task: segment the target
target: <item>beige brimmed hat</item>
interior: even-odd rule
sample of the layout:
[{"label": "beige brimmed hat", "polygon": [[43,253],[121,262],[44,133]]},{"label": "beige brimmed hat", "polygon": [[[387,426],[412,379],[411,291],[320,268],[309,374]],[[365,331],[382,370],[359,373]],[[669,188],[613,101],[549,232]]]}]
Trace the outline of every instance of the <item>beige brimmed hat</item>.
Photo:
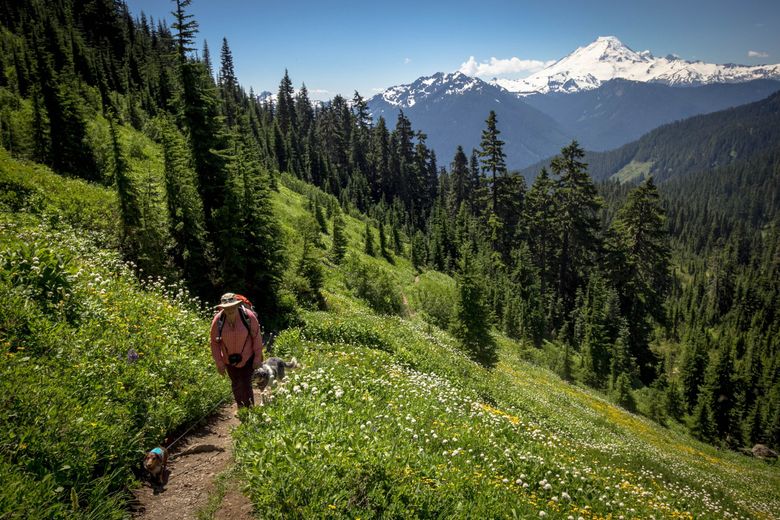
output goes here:
[{"label": "beige brimmed hat", "polygon": [[238,299],[237,300],[235,293],[224,293],[220,299],[220,303],[215,307],[223,309],[236,306],[242,302]]}]

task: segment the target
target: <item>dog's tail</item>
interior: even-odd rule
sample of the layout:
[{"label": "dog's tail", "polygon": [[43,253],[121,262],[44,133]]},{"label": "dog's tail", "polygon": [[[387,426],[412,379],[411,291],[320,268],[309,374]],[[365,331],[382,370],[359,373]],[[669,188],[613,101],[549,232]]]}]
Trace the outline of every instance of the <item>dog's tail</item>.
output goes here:
[{"label": "dog's tail", "polygon": [[301,366],[300,364],[294,356],[290,361],[291,362],[284,362],[285,369],[286,368],[291,369],[298,368]]}]

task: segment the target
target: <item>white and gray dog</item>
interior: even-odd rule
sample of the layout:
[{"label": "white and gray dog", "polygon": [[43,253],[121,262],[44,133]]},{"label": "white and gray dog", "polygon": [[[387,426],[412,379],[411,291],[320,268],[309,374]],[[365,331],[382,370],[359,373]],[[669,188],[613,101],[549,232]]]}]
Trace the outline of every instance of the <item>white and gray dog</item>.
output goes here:
[{"label": "white and gray dog", "polygon": [[253,380],[257,382],[257,387],[262,391],[273,384],[277,380],[282,381],[285,376],[285,369],[293,369],[301,367],[296,358],[292,358],[290,362],[286,362],[280,358],[276,357],[270,357],[264,361],[264,363],[254,371],[252,376]]}]

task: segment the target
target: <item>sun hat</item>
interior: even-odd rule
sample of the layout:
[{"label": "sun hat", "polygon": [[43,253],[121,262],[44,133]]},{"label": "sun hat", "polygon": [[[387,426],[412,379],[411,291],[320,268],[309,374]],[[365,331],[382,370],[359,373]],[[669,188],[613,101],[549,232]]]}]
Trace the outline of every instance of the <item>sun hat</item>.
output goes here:
[{"label": "sun hat", "polygon": [[220,299],[220,303],[215,307],[223,309],[239,305],[242,301],[237,298],[235,293],[224,293]]}]

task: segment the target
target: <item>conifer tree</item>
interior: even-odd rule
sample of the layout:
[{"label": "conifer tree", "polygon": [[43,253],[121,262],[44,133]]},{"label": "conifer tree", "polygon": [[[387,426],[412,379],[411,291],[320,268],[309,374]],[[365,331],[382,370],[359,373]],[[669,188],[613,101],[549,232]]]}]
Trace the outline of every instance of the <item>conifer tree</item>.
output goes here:
[{"label": "conifer tree", "polygon": [[495,111],[491,110],[486,121],[487,128],[483,131],[480,146],[479,156],[481,160],[481,167],[483,172],[490,173],[491,177],[490,188],[492,200],[491,210],[495,211],[497,206],[498,190],[497,178],[505,176],[507,172],[505,161],[506,156],[503,151],[504,142],[497,137],[500,133],[497,127],[497,120]]},{"label": "conifer tree", "polygon": [[120,207],[120,214],[122,225],[122,243],[127,257],[138,263],[142,250],[140,242],[140,229],[142,225],[142,220],[138,193],[130,178],[129,166],[122,150],[114,119],[109,117],[109,126],[112,149],[112,164],[115,184]]},{"label": "conifer tree", "polygon": [[412,238],[411,244],[410,259],[412,264],[415,269],[420,270],[424,264],[427,257],[427,250],[424,236],[421,231],[417,230]]},{"label": "conifer tree", "polygon": [[169,231],[173,241],[171,252],[174,264],[180,269],[184,278],[196,294],[203,298],[210,296],[215,290],[213,283],[212,253],[205,226],[202,202],[196,188],[197,179],[190,165],[188,148],[181,134],[170,121],[165,120],[161,122],[161,133]]},{"label": "conifer tree", "polygon": [[364,253],[371,256],[375,256],[376,253],[375,250],[373,234],[370,225],[367,220],[365,224],[364,239]]},{"label": "conifer tree", "polygon": [[631,350],[639,365],[643,381],[648,384],[655,378],[655,365],[657,361],[649,348],[648,339],[652,319],[665,324],[665,312],[664,301],[670,285],[670,256],[665,218],[654,181],[650,178],[630,193],[625,204],[618,212],[612,226],[617,243],[613,247],[615,277],[621,297],[621,310],[629,325]]},{"label": "conifer tree", "polygon": [[475,216],[480,215],[486,210],[488,197],[487,192],[487,187],[484,182],[484,178],[481,173],[481,169],[479,164],[478,153],[477,149],[472,149],[469,165],[470,177],[470,186],[469,207],[471,214]]},{"label": "conifer tree", "polygon": [[175,10],[171,13],[175,20],[171,27],[176,33],[176,48],[180,64],[184,64],[187,59],[187,53],[193,51],[194,38],[197,33],[198,23],[194,19],[193,15],[187,13],[186,9],[190,6],[192,0],[172,0],[175,4]]},{"label": "conifer tree", "polygon": [[697,438],[702,441],[709,442],[713,440],[716,432],[715,428],[715,424],[711,407],[710,400],[702,396],[699,400],[693,413],[691,427],[691,433]]},{"label": "conifer tree", "polygon": [[671,417],[678,421],[682,419],[684,412],[684,402],[680,393],[680,389],[676,381],[672,380],[667,387],[664,396],[665,406],[665,410],[669,417]]},{"label": "conifer tree", "polygon": [[554,261],[550,258],[556,247],[557,231],[554,226],[555,222],[556,210],[553,197],[554,183],[549,177],[547,170],[543,168],[534,181],[526,197],[524,208],[523,223],[521,231],[527,241],[533,261],[539,271],[540,289],[541,293],[546,296],[549,288],[553,286],[556,276]]},{"label": "conifer tree", "polygon": [[348,245],[348,241],[345,230],[345,223],[343,217],[339,214],[335,214],[333,221],[333,238],[331,252],[331,258],[335,264],[340,264],[346,253]]},{"label": "conifer tree", "polygon": [[214,76],[214,71],[211,59],[210,51],[208,45],[207,40],[204,39],[203,54],[203,62],[206,69],[210,77],[213,78]]},{"label": "conifer tree", "polygon": [[497,347],[490,334],[491,317],[484,289],[484,283],[478,276],[472,260],[469,254],[465,254],[461,260],[460,267],[460,273],[457,277],[458,296],[454,307],[451,328],[453,334],[475,360],[487,366],[493,366],[497,360]]},{"label": "conifer tree", "polygon": [[287,70],[285,68],[285,73],[279,87],[276,106],[276,119],[279,124],[279,128],[285,137],[289,132],[294,131],[297,127],[296,117],[293,96],[294,90]]},{"label": "conifer tree", "polygon": [[398,226],[394,225],[392,229],[393,249],[396,256],[400,256],[403,255],[403,246],[400,233],[398,229]]},{"label": "conifer tree", "polygon": [[468,160],[460,144],[457,149],[451,165],[451,191],[449,195],[449,204],[453,215],[460,207],[461,203],[467,200],[471,194],[471,182],[468,164]]},{"label": "conifer tree", "polygon": [[636,403],[631,390],[631,384],[630,377],[627,373],[623,372],[617,378],[614,385],[612,393],[616,403],[629,411],[635,411],[636,407]]},{"label": "conifer tree", "polygon": [[684,350],[680,377],[681,379],[683,396],[687,405],[688,412],[692,412],[698,400],[700,388],[704,382],[705,371],[707,364],[707,354],[705,346],[700,338],[702,334],[707,334],[703,331],[697,331],[699,334],[695,334],[692,339],[688,340]]},{"label": "conifer tree", "polygon": [[172,27],[177,31],[176,39],[179,62],[178,70],[182,89],[178,94],[177,101],[178,115],[183,127],[187,129],[195,169],[198,179],[197,186],[203,203],[206,226],[211,236],[217,236],[218,223],[216,219],[216,211],[224,206],[227,190],[227,179],[225,158],[219,153],[227,148],[226,134],[219,120],[218,102],[213,82],[203,62],[191,60],[187,57],[187,53],[194,50],[192,46],[198,25],[186,11],[192,0],[174,0],[177,9],[173,12],[176,19]]},{"label": "conifer tree", "polygon": [[287,256],[281,228],[273,212],[269,174],[261,168],[248,131],[235,133],[228,158],[228,178],[226,203],[219,211],[220,237],[217,254],[220,261],[225,286],[242,287],[262,316],[270,316],[272,323],[279,318],[278,312],[280,308],[279,291],[283,272],[287,265]]},{"label": "conifer tree", "polygon": [[596,213],[602,203],[582,161],[584,152],[575,141],[563,148],[560,155],[554,158],[551,163],[552,172],[558,177],[555,188],[554,200],[557,213],[555,227],[558,237],[556,241],[558,248],[556,254],[558,267],[557,286],[557,296],[563,305],[563,314],[568,315],[573,308],[576,289],[582,285],[582,278],[592,264],[594,255],[600,248],[598,233],[599,224]]},{"label": "conifer tree", "polygon": [[379,234],[380,254],[382,257],[388,259],[389,257],[389,253],[387,249],[387,242],[384,225],[381,220],[379,223]]},{"label": "conifer tree", "polygon": [[735,391],[733,357],[730,347],[722,347],[715,355],[709,364],[705,378],[704,391],[699,395],[699,400],[705,399],[709,401],[715,432],[719,438],[724,438],[732,429],[732,409],[734,405]]},{"label": "conifer tree", "polygon": [[299,127],[299,133],[302,137],[308,135],[314,123],[315,116],[306,85],[304,83],[296,94],[294,100],[295,117]]},{"label": "conifer tree", "polygon": [[238,123],[239,113],[240,94],[237,79],[235,75],[232,53],[229,47],[227,39],[223,37],[223,41],[220,55],[221,61],[219,76],[219,85],[223,106],[223,112],[225,116],[227,127],[233,127]]},{"label": "conifer tree", "polygon": [[321,293],[324,277],[320,253],[316,246],[320,233],[318,224],[312,221],[311,217],[307,215],[297,227],[302,233],[303,242],[301,258],[298,262],[296,273],[304,282],[302,287],[298,287],[297,294],[299,299],[302,303],[320,308],[324,306],[324,299]]}]

